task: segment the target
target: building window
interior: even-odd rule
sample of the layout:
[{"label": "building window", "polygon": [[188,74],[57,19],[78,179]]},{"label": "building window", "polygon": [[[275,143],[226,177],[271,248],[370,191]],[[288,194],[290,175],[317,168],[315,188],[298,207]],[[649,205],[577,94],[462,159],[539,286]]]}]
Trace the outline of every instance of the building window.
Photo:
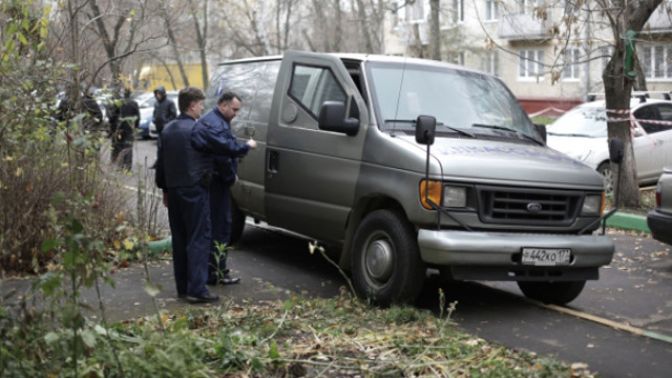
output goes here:
[{"label": "building window", "polygon": [[498,16],[499,16],[498,11],[498,7],[497,0],[485,0],[485,20],[488,21],[492,21],[497,20]]},{"label": "building window", "polygon": [[543,75],[543,60],[544,50],[521,50],[519,53],[519,63],[518,78],[534,78]]},{"label": "building window", "polygon": [[544,0],[517,0],[518,10],[519,14],[533,14],[535,8],[541,5],[542,5]]},{"label": "building window", "polygon": [[417,0],[412,3],[407,3],[406,8],[405,17],[407,22],[421,21],[425,19],[424,6],[424,0]]},{"label": "building window", "polygon": [[452,19],[454,23],[460,22],[464,21],[464,0],[453,0],[452,3],[453,4],[452,11]]},{"label": "building window", "polygon": [[672,62],[668,61],[672,58],[672,47],[660,45],[643,45],[640,50],[640,60],[646,79],[672,79]]},{"label": "building window", "polygon": [[495,76],[499,76],[499,64],[497,51],[491,51],[484,54],[482,62],[482,70],[487,73]]},{"label": "building window", "polygon": [[579,54],[580,50],[577,48],[572,48],[565,51],[563,72],[561,77],[565,80],[575,80],[579,78],[580,65],[579,64]]},{"label": "building window", "polygon": [[464,66],[465,64],[465,53],[466,52],[463,51],[459,52],[449,52],[447,61],[453,64]]}]

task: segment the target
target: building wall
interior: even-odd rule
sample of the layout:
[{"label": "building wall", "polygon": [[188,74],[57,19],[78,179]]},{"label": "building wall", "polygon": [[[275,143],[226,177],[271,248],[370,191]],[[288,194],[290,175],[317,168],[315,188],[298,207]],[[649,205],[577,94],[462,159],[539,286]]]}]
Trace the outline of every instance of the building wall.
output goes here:
[{"label": "building wall", "polygon": [[[527,0],[522,14],[519,0],[441,0],[442,59],[498,75],[507,84],[518,98],[523,100],[558,99],[581,100],[586,98],[588,93],[603,93],[602,72],[606,61],[602,47],[607,48],[613,36],[610,29],[598,26],[605,20],[591,19],[590,23],[576,23],[573,27],[577,31],[566,47],[577,49],[576,56],[577,64],[565,64],[561,52],[566,42],[552,37],[548,30],[557,26],[562,31],[562,19],[566,16],[565,1],[546,0],[547,7],[536,7],[536,0]],[[386,25],[385,52],[389,54],[427,57],[429,49],[429,21],[430,9],[429,0],[417,0],[416,4],[403,7],[390,17]],[[648,33],[638,35],[637,50],[642,61],[653,61],[664,66],[656,72],[660,78],[647,77],[648,91],[672,91],[672,22],[668,14],[661,9],[650,18]],[[543,64],[538,75],[520,76],[521,60],[519,56],[523,50],[543,53]],[[542,9],[546,12],[546,22],[535,16]],[[493,53],[496,57],[496,64],[487,64],[488,58]],[[588,13],[579,10],[580,18],[586,18]],[[488,12],[488,5],[492,11],[495,3],[497,7],[496,13]],[[457,4],[463,4],[463,13],[456,9]],[[566,68],[570,77],[562,77]],[[651,49],[652,43],[660,47]],[[591,17],[597,17],[596,13],[591,13]]]}]

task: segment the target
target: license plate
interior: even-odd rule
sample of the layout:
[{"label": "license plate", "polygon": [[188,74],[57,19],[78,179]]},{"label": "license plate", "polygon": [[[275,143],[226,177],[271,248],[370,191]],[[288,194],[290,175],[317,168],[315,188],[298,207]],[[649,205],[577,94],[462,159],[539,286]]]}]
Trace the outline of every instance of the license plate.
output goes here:
[{"label": "license plate", "polygon": [[545,266],[549,266],[570,265],[571,249],[560,249],[538,248],[523,248],[522,253],[522,264],[526,265]]}]

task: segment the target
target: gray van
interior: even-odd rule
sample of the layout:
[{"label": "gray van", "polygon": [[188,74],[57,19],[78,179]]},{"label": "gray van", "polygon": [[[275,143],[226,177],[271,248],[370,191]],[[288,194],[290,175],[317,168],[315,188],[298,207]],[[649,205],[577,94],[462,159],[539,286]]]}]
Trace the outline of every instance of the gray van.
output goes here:
[{"label": "gray van", "polygon": [[230,89],[241,96],[244,106],[232,126],[237,137],[244,139],[254,136],[260,145],[239,162],[239,180],[232,190],[234,201],[233,240],[239,239],[247,216],[340,247],[340,265],[351,273],[357,294],[381,305],[413,301],[421,291],[428,268],[436,268],[450,278],[460,280],[515,280],[526,296],[546,302],[567,303],[579,295],[587,280],[598,279],[598,267],[609,264],[615,251],[611,239],[593,232],[599,227],[604,204],[603,180],[593,169],[545,146],[544,135],[534,126],[505,85],[498,78],[445,63],[409,58],[365,55],[314,53],[289,51],[282,56],[231,61],[218,66],[209,89],[207,105],[213,105],[218,94]]}]

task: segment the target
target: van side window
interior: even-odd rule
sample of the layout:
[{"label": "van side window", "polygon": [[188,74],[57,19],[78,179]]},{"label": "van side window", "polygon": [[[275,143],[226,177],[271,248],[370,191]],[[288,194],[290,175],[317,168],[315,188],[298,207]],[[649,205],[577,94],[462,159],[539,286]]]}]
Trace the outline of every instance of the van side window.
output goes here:
[{"label": "van side window", "polygon": [[295,65],[293,71],[289,94],[292,98],[301,104],[313,117],[317,118],[322,104],[327,101],[335,101],[346,102],[346,94],[332,73],[328,68],[308,66]]}]

